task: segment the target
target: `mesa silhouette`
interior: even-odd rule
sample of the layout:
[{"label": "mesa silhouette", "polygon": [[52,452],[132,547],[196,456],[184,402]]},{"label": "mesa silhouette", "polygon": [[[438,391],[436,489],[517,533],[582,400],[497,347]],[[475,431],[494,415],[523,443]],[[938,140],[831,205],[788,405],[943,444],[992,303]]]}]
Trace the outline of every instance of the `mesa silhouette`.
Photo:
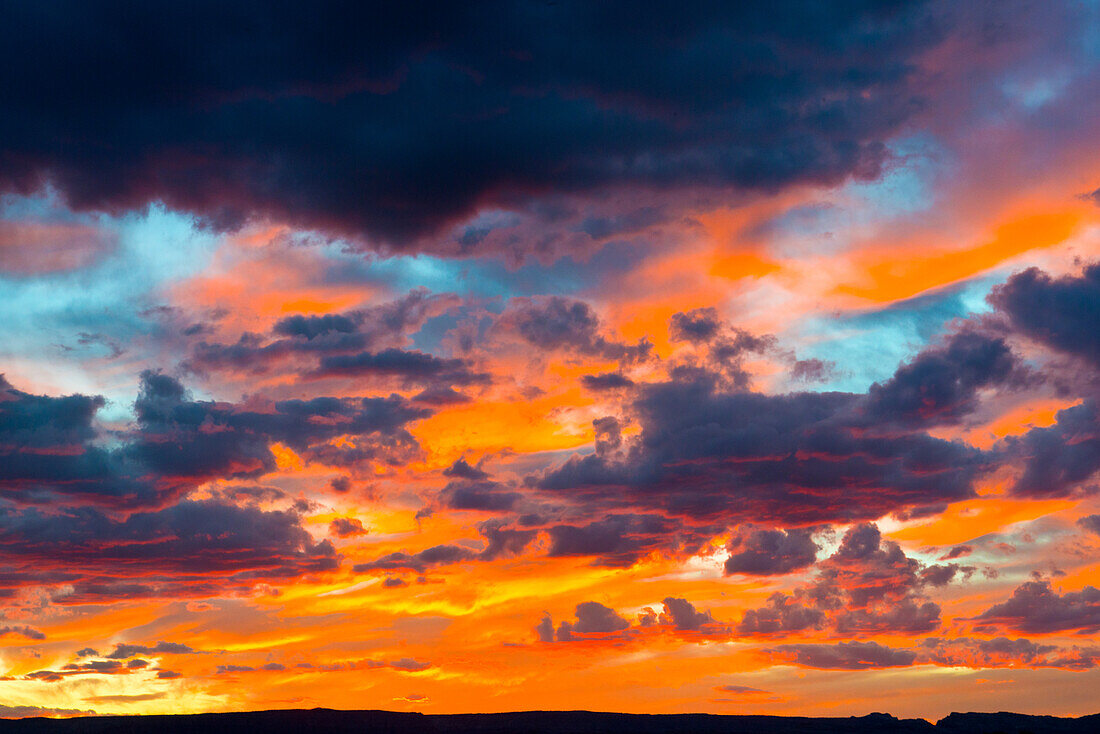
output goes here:
[{"label": "mesa silhouette", "polygon": [[352,711],[314,709],[180,715],[133,716],[101,716],[65,719],[30,718],[0,721],[0,734],[236,734],[251,732],[266,734],[560,734],[881,734],[1071,734],[1100,731],[1100,714],[1071,718],[1005,713],[953,713],[934,724],[921,719],[900,719],[880,712],[860,717],[834,718],[692,714],[645,715],[574,711],[536,711],[511,713],[435,715],[374,710]]}]

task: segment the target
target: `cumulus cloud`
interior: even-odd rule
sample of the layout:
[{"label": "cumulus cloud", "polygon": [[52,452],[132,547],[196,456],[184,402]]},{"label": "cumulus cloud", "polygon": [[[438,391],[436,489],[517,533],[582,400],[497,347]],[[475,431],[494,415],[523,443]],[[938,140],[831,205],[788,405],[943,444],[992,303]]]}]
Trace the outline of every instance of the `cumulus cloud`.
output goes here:
[{"label": "cumulus cloud", "polygon": [[1054,591],[1047,581],[1029,581],[1017,587],[1009,599],[989,608],[973,619],[982,627],[1005,627],[1031,633],[1050,633],[1076,630],[1082,634],[1095,634],[1100,628],[1100,590],[1088,585],[1079,591],[1060,594]]},{"label": "cumulus cloud", "polygon": [[[554,639],[559,642],[566,642],[597,637],[604,637],[625,631],[630,627],[630,623],[613,609],[593,601],[578,603],[575,609],[576,620],[570,621],[561,621],[555,633]],[[540,640],[543,636],[542,630],[539,630]]]},{"label": "cumulus cloud", "polygon": [[724,564],[725,574],[768,575],[784,574],[809,566],[814,562],[819,547],[813,540],[813,529],[774,530],[743,525],[734,533],[728,546],[730,554]]},{"label": "cumulus cloud", "polygon": [[682,598],[667,597],[663,600],[664,612],[660,619],[660,623],[673,625],[679,631],[697,631],[708,625],[712,625],[716,623],[709,611],[705,612],[698,611],[693,604]]},{"label": "cumulus cloud", "polygon": [[882,538],[877,525],[866,523],[851,527],[844,535],[836,552],[818,563],[814,579],[789,593],[777,592],[762,607],[746,610],[736,629],[740,634],[754,636],[778,636],[811,629],[819,630],[827,627],[844,635],[889,633],[918,634],[939,628],[941,608],[924,596],[926,587],[946,585],[961,572],[958,565],[925,565],[907,556],[897,543]]}]

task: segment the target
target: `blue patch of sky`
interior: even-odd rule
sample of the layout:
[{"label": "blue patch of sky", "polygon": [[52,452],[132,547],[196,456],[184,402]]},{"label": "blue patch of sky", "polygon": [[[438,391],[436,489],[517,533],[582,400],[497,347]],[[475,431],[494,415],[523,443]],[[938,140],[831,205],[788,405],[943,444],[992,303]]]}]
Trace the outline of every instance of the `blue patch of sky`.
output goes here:
[{"label": "blue patch of sky", "polygon": [[[164,286],[196,274],[208,265],[219,241],[217,235],[197,229],[191,217],[153,206],[144,211],[116,217],[79,215],[68,211],[52,194],[36,197],[6,197],[0,206],[0,217],[12,220],[33,218],[55,221],[87,221],[111,235],[116,245],[84,267],[70,271],[0,277],[0,358],[39,366],[43,380],[71,385],[71,389],[104,394],[112,403],[103,413],[106,420],[120,419],[135,396],[140,365],[132,369],[90,369],[87,361],[111,355],[114,344],[125,351],[128,345],[159,328],[147,311],[160,304]],[[139,362],[142,356],[123,353],[121,363]]]},{"label": "blue patch of sky", "polygon": [[888,145],[890,160],[882,176],[873,181],[853,181],[825,195],[818,201],[794,207],[758,226],[750,235],[763,239],[775,255],[782,257],[795,257],[829,254],[847,250],[851,243],[850,236],[866,227],[919,215],[932,209],[936,202],[935,193],[941,180],[952,172],[954,156],[934,135],[919,133],[892,140]]},{"label": "blue patch of sky", "polygon": [[828,383],[796,386],[800,389],[863,392],[873,383],[888,379],[901,363],[909,359],[935,338],[946,331],[953,320],[991,310],[985,298],[992,286],[1004,279],[998,275],[990,275],[892,304],[884,308],[824,316],[811,316],[781,335],[783,343],[798,345],[797,350],[799,359],[816,358],[836,364],[835,372]]}]

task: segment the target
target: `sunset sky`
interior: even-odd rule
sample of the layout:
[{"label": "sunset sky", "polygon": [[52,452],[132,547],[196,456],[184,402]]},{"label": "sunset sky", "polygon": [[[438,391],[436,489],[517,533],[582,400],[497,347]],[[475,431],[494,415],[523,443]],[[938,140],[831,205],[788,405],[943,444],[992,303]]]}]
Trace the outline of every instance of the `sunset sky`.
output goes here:
[{"label": "sunset sky", "polygon": [[940,717],[957,709],[1077,715],[1100,710],[1100,4],[1096,2],[629,2],[173,3],[44,0],[0,5],[0,716],[189,712],[324,707],[452,713],[539,709]]}]

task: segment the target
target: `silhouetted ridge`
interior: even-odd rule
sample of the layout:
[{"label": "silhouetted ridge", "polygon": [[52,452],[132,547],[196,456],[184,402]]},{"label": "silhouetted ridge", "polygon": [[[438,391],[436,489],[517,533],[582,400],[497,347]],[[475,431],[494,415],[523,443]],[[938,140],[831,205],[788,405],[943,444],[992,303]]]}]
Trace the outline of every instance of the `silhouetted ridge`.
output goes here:
[{"label": "silhouetted ridge", "polygon": [[899,719],[881,712],[860,717],[834,718],[692,714],[657,715],[605,713],[581,711],[541,711],[489,714],[430,715],[383,711],[345,711],[317,709],[161,716],[112,716],[60,719],[36,718],[0,721],[0,734],[249,734],[449,734],[887,734],[1072,734],[1100,731],[1100,714],[1072,719],[1007,713],[954,713],[933,725],[922,719]]}]

